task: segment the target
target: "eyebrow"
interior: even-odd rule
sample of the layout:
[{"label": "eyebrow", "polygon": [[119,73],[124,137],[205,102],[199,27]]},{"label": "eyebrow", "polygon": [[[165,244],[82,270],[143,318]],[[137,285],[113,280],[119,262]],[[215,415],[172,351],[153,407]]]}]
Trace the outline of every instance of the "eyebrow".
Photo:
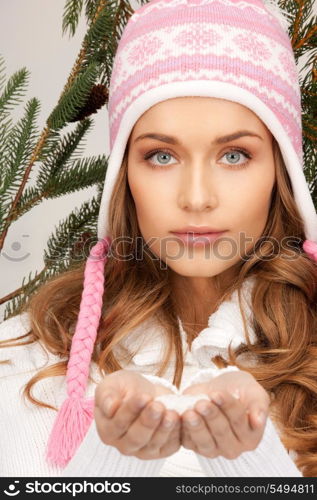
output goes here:
[{"label": "eyebrow", "polygon": [[[223,144],[246,136],[255,137],[264,140],[261,136],[250,131],[245,130],[241,130],[231,134],[219,137],[218,137],[210,144],[215,145]],[[179,141],[174,137],[161,134],[153,133],[146,133],[148,134],[143,134],[139,136],[135,139],[134,143],[142,139],[149,138],[159,140],[159,141],[175,145],[180,145]]]}]

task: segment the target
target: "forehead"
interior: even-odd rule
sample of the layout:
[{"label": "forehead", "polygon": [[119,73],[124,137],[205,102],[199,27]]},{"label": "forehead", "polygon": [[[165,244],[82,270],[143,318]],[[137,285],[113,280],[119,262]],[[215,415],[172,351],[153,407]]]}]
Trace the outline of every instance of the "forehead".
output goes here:
[{"label": "forehead", "polygon": [[206,138],[210,141],[213,137],[232,133],[242,129],[250,130],[261,135],[265,138],[270,138],[271,134],[260,118],[251,110],[242,104],[227,100],[210,97],[191,96],[189,97],[180,97],[168,99],[157,103],[143,113],[134,125],[130,135],[130,140],[133,140],[140,134],[151,132],[163,133],[167,135],[182,136],[197,134],[200,138],[206,133]]}]

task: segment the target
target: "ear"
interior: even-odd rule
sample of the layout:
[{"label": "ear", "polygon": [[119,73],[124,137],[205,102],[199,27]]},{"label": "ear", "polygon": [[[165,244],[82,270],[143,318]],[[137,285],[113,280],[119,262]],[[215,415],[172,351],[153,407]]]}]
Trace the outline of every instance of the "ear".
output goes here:
[{"label": "ear", "polygon": [[305,252],[316,262],[317,262],[317,243],[311,240],[305,240],[302,247]]}]

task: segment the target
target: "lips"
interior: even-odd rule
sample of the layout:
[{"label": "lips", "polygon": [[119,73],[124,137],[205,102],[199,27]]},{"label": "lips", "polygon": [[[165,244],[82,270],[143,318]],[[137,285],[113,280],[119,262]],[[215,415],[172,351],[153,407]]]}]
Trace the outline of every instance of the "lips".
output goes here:
[{"label": "lips", "polygon": [[209,226],[188,226],[183,228],[172,231],[170,232],[179,234],[191,233],[198,234],[221,233],[227,230],[222,230],[222,229],[207,227]]},{"label": "lips", "polygon": [[188,245],[202,246],[213,243],[226,232],[224,231],[220,232],[208,232],[204,233],[184,232],[186,233],[171,232],[184,243]]}]

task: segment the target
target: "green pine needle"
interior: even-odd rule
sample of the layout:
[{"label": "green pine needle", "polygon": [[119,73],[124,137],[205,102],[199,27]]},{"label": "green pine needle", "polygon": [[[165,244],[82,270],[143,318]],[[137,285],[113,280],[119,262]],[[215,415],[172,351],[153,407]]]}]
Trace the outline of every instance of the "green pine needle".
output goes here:
[{"label": "green pine needle", "polygon": [[64,8],[62,25],[62,29],[63,35],[69,30],[70,37],[75,34],[76,30],[82,10],[83,4],[83,0],[67,0]]},{"label": "green pine needle", "polygon": [[93,61],[89,65],[84,72],[78,75],[70,89],[63,94],[62,98],[47,120],[48,127],[55,130],[61,129],[65,124],[75,117],[80,109],[85,105],[93,85],[98,77],[99,71],[98,64]]}]

